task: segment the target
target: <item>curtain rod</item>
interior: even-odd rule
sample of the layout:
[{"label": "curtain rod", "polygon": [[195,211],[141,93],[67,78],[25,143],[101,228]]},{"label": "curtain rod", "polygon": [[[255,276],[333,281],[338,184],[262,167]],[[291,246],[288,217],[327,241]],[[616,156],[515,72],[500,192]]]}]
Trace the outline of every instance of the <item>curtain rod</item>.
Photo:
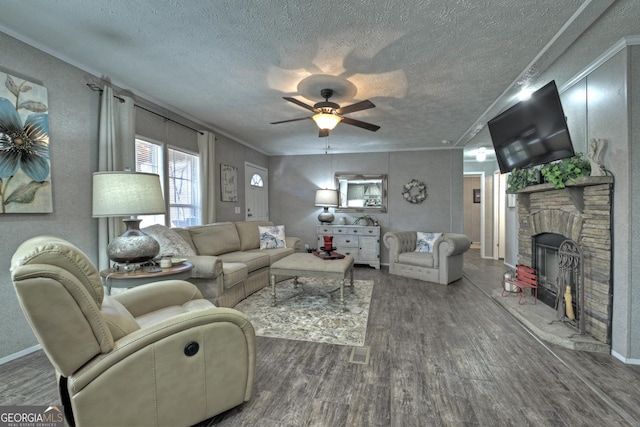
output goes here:
[{"label": "curtain rod", "polygon": [[[202,131],[195,129],[189,126],[162,115],[146,108],[141,106],[134,103],[134,107],[141,109],[164,119],[171,122],[189,129],[201,135],[205,135]],[[95,84],[91,83],[87,83],[87,85],[91,90],[102,93],[104,90]],[[123,98],[116,95],[112,96],[120,101],[118,102],[124,103],[125,101]]]}]

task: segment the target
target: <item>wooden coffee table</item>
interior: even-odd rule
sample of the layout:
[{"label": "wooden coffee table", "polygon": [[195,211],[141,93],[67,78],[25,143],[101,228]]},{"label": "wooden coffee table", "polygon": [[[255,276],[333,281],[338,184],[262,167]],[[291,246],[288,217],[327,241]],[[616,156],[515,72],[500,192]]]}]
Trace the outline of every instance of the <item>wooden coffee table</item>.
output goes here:
[{"label": "wooden coffee table", "polygon": [[340,302],[343,311],[347,311],[346,304],[344,297],[344,284],[348,274],[350,277],[350,289],[352,293],[354,292],[353,273],[354,259],[350,254],[341,259],[325,260],[312,254],[306,253],[295,253],[279,260],[272,264],[270,270],[270,279],[272,299],[272,306],[276,306],[277,302],[276,295],[276,276],[294,276],[294,285],[297,286],[297,280],[300,276],[305,277],[328,278],[337,280],[339,285],[340,295]]}]

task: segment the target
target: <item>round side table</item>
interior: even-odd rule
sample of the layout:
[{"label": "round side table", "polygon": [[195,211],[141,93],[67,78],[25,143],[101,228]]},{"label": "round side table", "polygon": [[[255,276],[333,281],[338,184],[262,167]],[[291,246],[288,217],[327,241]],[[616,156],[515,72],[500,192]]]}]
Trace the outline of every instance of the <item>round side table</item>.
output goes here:
[{"label": "round side table", "polygon": [[100,275],[104,285],[107,289],[107,294],[111,295],[111,288],[129,288],[148,283],[165,280],[181,280],[188,279],[191,275],[191,271],[193,268],[193,264],[189,262],[184,262],[179,264],[175,264],[168,268],[163,268],[158,272],[149,272],[147,267],[133,271],[116,270],[112,268],[101,270]]}]

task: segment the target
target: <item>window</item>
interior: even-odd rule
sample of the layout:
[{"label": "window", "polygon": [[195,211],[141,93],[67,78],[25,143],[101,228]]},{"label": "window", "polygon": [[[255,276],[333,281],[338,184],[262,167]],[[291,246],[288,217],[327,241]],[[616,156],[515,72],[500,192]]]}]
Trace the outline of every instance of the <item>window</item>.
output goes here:
[{"label": "window", "polygon": [[136,140],[136,171],[139,172],[153,173],[161,176],[160,166],[162,163],[162,153],[160,145],[137,139]]},{"label": "window", "polygon": [[251,186],[258,187],[264,187],[264,183],[262,178],[259,174],[255,174],[251,177],[250,184]]},{"label": "window", "polygon": [[168,152],[169,190],[169,201],[171,226],[183,227],[201,224],[200,213],[199,162],[198,156],[174,149],[169,148]]},{"label": "window", "polygon": [[[181,227],[201,224],[199,172],[199,156],[169,147],[166,151],[166,162],[162,145],[136,138],[136,171],[159,174],[166,202],[168,199],[168,219],[163,215],[154,215],[140,216],[143,220],[140,227],[144,227],[154,224],[165,224],[170,226]],[[166,169],[167,177],[163,176]]]},{"label": "window", "polygon": [[[164,192],[164,185],[163,174],[161,169],[163,154],[161,145],[138,139],[135,140],[135,158],[136,172],[142,172],[158,174],[160,177],[161,185]],[[156,224],[165,224],[165,215],[161,214],[159,215],[141,215],[138,217],[142,219],[140,226],[141,228]]]}]

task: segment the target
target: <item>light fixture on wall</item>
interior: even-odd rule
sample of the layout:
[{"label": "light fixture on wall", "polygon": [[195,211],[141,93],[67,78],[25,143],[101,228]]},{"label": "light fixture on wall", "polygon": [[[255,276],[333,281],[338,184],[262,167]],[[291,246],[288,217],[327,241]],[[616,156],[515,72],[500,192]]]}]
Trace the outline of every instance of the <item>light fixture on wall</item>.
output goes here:
[{"label": "light fixture on wall", "polygon": [[533,89],[529,88],[524,88],[520,90],[518,94],[518,99],[521,101],[525,101],[531,98],[532,93],[534,92]]},{"label": "light fixture on wall", "polygon": [[334,215],[328,211],[328,207],[338,207],[338,193],[336,190],[324,189],[317,189],[315,197],[315,206],[319,206],[324,208],[322,212],[318,215],[318,219],[321,223],[325,223],[329,224],[334,221]]},{"label": "light fixture on wall", "polygon": [[334,114],[326,113],[322,112],[311,117],[315,122],[319,129],[332,130],[336,127],[337,124],[341,121],[341,117]]},{"label": "light fixture on wall", "polygon": [[485,147],[480,147],[476,152],[476,159],[478,162],[482,162],[486,160],[487,156]]},{"label": "light fixture on wall", "polygon": [[136,215],[149,215],[162,214],[166,213],[159,177],[155,174],[126,171],[96,172],[93,176],[93,217],[108,217],[129,216],[131,217],[123,220],[127,228],[125,232],[111,241],[107,248],[107,256],[115,263],[131,265],[148,261],[158,255],[160,248],[157,241],[140,230],[139,226],[141,221]]}]

